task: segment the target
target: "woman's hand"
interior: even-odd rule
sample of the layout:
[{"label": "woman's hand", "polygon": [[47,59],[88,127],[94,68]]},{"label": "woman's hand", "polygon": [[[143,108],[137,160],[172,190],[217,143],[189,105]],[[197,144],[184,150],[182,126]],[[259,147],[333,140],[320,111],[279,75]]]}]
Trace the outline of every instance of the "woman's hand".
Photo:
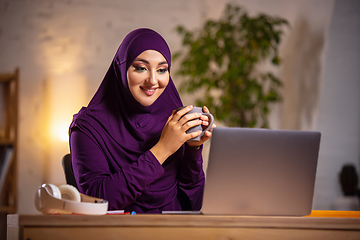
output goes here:
[{"label": "woman's hand", "polygon": [[[210,130],[206,131],[202,137],[201,137],[200,141],[194,142],[187,142],[187,144],[191,147],[198,147],[202,145],[205,142],[211,138],[212,132],[211,134],[212,129],[216,127],[215,123],[214,122]],[[210,120],[208,116],[202,115],[201,116],[202,123],[203,129],[204,129],[208,127],[210,123]],[[205,106],[203,106],[203,112],[208,113],[210,113],[208,108]]]},{"label": "woman's hand", "polygon": [[[192,138],[199,136],[201,133],[201,131],[197,131],[192,133],[187,134],[186,131],[191,128],[201,124],[206,127],[209,124],[207,116],[202,116],[201,113],[195,113],[187,114],[194,106],[189,106],[177,111],[173,111],[172,115],[168,119],[164,127],[160,138],[157,144],[152,148],[150,150],[158,160],[162,164],[165,160],[179,149],[184,143]],[[211,137],[211,132],[204,134],[200,141],[195,143],[195,145],[189,145],[195,147],[200,145]],[[208,109],[204,107],[204,111],[208,111]]]}]

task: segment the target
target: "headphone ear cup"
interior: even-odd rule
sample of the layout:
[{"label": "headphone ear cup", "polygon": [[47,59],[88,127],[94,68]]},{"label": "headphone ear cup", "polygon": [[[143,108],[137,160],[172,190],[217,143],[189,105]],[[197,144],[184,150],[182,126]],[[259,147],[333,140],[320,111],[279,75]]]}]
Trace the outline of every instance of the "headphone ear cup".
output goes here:
[{"label": "headphone ear cup", "polygon": [[61,199],[69,200],[79,202],[81,202],[81,196],[79,192],[74,186],[70,185],[61,185],[63,186],[59,186],[58,188],[61,193]]},{"label": "headphone ear cup", "polygon": [[44,184],[40,187],[39,187],[36,193],[35,198],[35,205],[36,209],[44,214],[52,214],[56,212],[55,210],[51,208],[51,202],[52,202],[51,198],[54,198],[61,199],[61,193],[59,189],[59,188],[52,184]]},{"label": "headphone ear cup", "polygon": [[47,184],[44,186],[52,196],[56,198],[61,199],[61,194],[60,189],[56,186],[52,184]]}]

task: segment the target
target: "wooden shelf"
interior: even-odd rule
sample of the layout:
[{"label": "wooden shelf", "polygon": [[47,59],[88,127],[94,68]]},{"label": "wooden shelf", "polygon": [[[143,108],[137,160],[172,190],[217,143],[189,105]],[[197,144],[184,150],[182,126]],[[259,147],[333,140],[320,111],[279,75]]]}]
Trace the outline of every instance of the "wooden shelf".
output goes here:
[{"label": "wooden shelf", "polygon": [[12,139],[0,139],[0,145],[15,145],[16,141]]},{"label": "wooden shelf", "polygon": [[0,81],[1,83],[13,81],[11,80],[17,80],[18,76],[17,72],[19,71],[17,70],[16,69],[15,73],[12,73],[0,74]]},{"label": "wooden shelf", "polygon": [[[10,159],[7,172],[4,172],[2,178],[6,179],[0,187],[0,213],[17,213],[17,178],[16,174],[17,164],[17,147],[18,125],[18,93],[19,71],[17,68],[13,73],[4,73],[0,74],[0,79],[1,97],[0,102],[2,106],[0,115],[3,115],[0,127],[0,146],[3,151],[4,146],[12,146],[13,148],[12,156]],[[0,161],[0,167],[2,167],[2,161]]]},{"label": "wooden shelf", "polygon": [[11,213],[15,213],[16,211],[16,207],[14,206],[1,206],[0,208],[0,212]]}]

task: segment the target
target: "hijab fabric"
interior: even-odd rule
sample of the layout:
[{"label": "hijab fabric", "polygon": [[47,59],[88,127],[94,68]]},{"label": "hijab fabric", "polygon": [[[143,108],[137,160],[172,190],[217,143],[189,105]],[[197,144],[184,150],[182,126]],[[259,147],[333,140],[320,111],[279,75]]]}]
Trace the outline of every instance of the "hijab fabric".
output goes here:
[{"label": "hijab fabric", "polygon": [[94,141],[100,148],[103,152],[106,158],[116,162],[120,168],[138,159],[138,157],[148,150],[158,142],[163,128],[172,111],[178,107],[182,106],[182,102],[171,78],[166,88],[156,101],[151,106],[142,106],[132,95],[128,86],[127,71],[138,55],[147,50],[155,50],[161,53],[165,58],[169,66],[170,72],[171,60],[171,55],[170,50],[164,39],[156,32],[150,29],[143,28],[132,31],[125,37],[118,50],[101,84],[93,97],[87,107],[83,107],[74,117],[72,124],[70,126],[70,134],[75,128],[79,129]]}]

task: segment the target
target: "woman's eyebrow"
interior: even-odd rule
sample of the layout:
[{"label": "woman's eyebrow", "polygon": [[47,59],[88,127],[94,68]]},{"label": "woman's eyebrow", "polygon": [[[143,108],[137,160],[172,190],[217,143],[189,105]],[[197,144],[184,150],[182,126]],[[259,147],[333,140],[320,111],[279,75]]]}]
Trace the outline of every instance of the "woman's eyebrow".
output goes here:
[{"label": "woman's eyebrow", "polygon": [[[148,61],[144,59],[139,58],[134,60],[135,61],[140,61],[144,63],[149,64],[149,61]],[[158,63],[158,65],[168,64],[167,61],[163,61],[163,62]]]},{"label": "woman's eyebrow", "polygon": [[139,61],[143,62],[147,64],[149,64],[149,62],[147,60],[138,58],[133,61]]}]

